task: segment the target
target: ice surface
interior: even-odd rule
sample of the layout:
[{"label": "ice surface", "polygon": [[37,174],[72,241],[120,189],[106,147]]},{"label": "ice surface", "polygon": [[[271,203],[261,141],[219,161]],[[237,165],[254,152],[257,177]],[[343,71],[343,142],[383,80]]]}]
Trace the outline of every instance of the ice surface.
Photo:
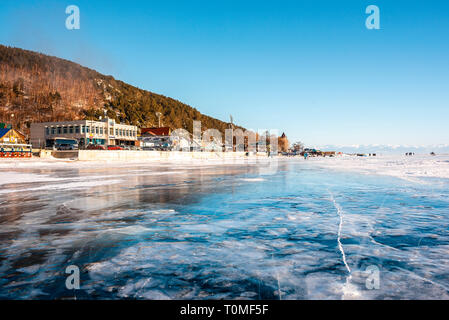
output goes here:
[{"label": "ice surface", "polygon": [[[447,173],[448,160],[446,156],[408,157],[292,159],[281,160],[275,173],[261,177],[257,161],[226,161],[119,163],[64,161],[38,161],[0,162],[0,298],[70,298],[85,299],[108,298],[161,299],[449,299],[449,185]],[[75,292],[65,289],[65,267],[76,264],[81,269],[81,290]],[[367,290],[365,269],[373,264],[380,269],[380,289]]]},{"label": "ice surface", "polygon": [[322,167],[342,170],[362,172],[368,174],[378,174],[387,175],[410,180],[415,182],[420,181],[419,178],[449,178],[449,155],[432,156],[428,155],[400,156],[394,156],[359,157],[353,156],[340,156],[332,158],[309,158],[310,162]]}]

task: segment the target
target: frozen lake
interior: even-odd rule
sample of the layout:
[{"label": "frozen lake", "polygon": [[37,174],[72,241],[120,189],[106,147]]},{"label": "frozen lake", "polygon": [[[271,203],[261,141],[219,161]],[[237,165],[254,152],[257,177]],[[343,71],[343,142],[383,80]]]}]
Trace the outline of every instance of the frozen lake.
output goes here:
[{"label": "frozen lake", "polygon": [[[341,159],[279,160],[277,172],[262,175],[258,163],[178,162],[112,164],[58,161],[0,162],[0,299],[46,299],[65,298],[92,299],[417,299],[449,299],[449,175],[449,157],[423,157],[412,158]],[[74,264],[81,269],[81,290],[67,290],[65,268]],[[372,269],[379,270],[378,287],[370,289],[367,283]]]}]

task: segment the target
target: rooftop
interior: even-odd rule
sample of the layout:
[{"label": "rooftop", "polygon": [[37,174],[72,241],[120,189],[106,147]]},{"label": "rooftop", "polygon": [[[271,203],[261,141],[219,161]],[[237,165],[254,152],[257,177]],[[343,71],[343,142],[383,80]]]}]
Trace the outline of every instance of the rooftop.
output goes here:
[{"label": "rooftop", "polygon": [[160,127],[158,128],[142,128],[141,131],[141,135],[145,135],[162,136],[169,136],[171,131],[169,127]]}]

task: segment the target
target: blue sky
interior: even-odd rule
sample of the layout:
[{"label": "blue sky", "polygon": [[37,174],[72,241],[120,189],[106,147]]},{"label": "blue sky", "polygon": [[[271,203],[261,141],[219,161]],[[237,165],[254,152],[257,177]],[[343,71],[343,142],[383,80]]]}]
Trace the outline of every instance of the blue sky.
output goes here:
[{"label": "blue sky", "polygon": [[[309,145],[336,144],[398,144],[421,145],[449,143],[449,1],[327,1],[321,0],[297,1],[169,1],[23,1],[1,0],[0,5],[0,43],[69,59],[144,89],[169,96],[191,105],[204,113],[227,121],[231,113],[237,123],[252,129],[274,128],[285,132],[291,141],[300,140]],[[81,13],[81,30],[65,29],[65,8],[70,4],[78,5]],[[368,30],[365,26],[365,8],[372,3],[380,8],[381,30]]]}]

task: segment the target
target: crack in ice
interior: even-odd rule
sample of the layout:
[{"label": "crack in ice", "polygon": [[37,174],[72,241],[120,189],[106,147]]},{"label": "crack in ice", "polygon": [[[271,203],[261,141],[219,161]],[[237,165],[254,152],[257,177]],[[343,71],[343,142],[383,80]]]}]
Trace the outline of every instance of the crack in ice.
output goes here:
[{"label": "crack in ice", "polygon": [[331,191],[329,189],[328,191],[330,195],[331,200],[336,210],[339,217],[339,223],[337,237],[338,246],[341,253],[343,262],[346,269],[348,273],[345,283],[342,288],[343,293],[342,298],[343,300],[350,299],[356,299],[360,297],[360,294],[355,286],[351,284],[352,274],[351,270],[348,264],[346,259],[346,255],[341,241],[341,237],[343,222],[343,210],[339,204],[336,201]]},{"label": "crack in ice", "polygon": [[343,262],[351,278],[351,270],[346,260],[346,256],[341,241],[341,234],[343,222],[343,211],[341,207],[336,201],[332,193],[332,192],[329,191],[331,198],[331,200],[333,204],[337,211],[338,216],[340,221],[339,222],[337,238],[338,246],[341,253]]}]

